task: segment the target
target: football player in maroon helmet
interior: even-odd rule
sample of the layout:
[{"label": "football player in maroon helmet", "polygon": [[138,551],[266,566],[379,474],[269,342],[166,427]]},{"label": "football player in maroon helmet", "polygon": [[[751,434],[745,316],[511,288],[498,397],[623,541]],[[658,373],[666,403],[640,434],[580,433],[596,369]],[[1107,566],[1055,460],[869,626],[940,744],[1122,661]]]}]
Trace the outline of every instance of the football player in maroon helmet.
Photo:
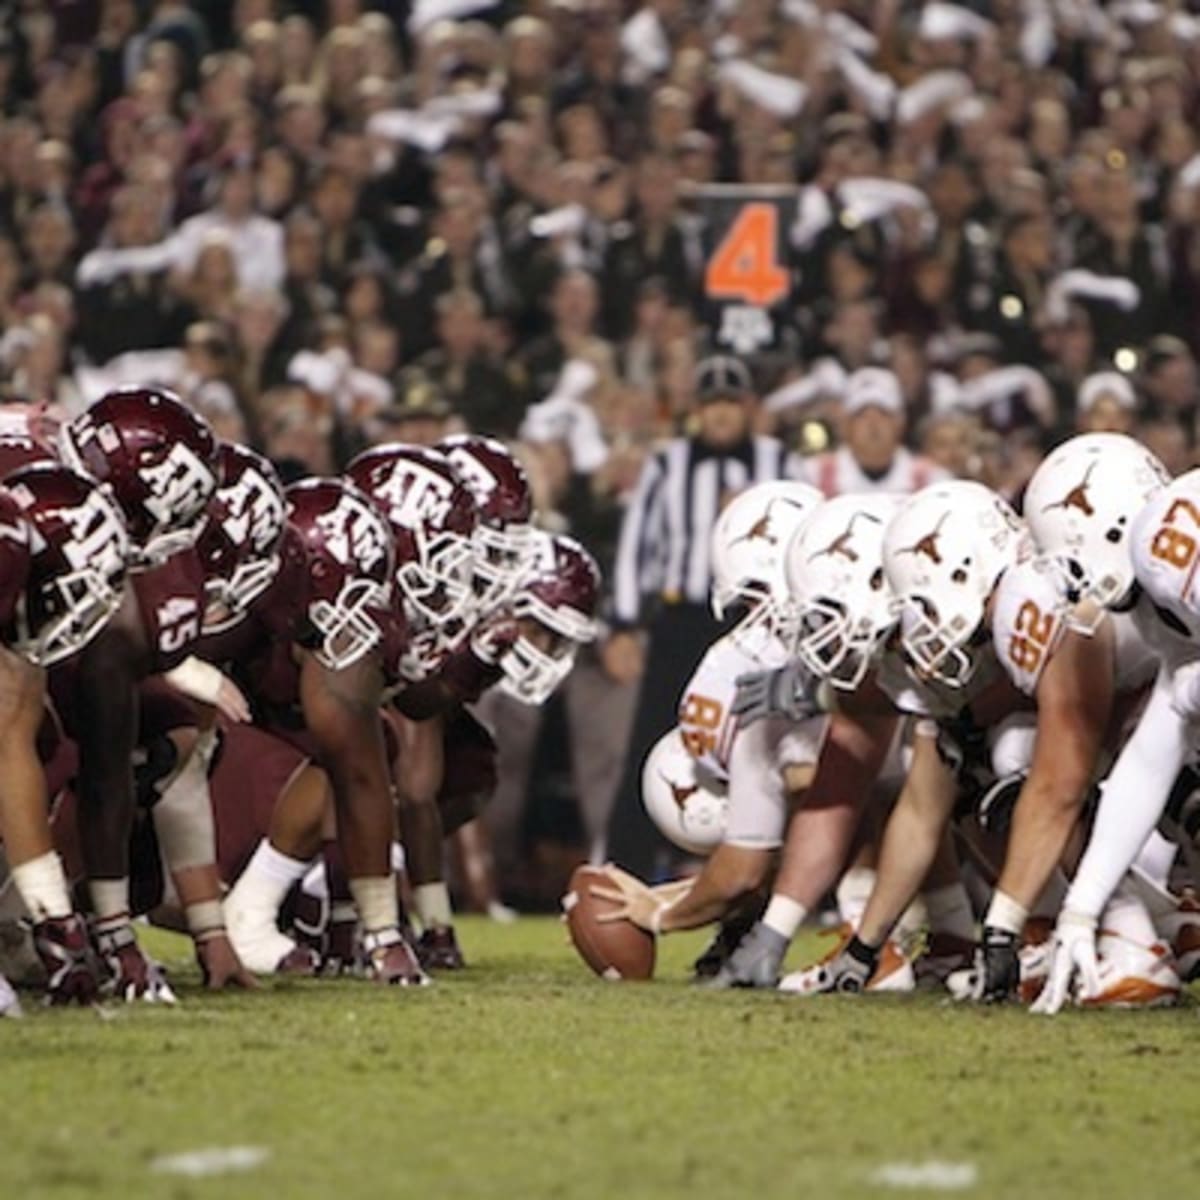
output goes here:
[{"label": "football player in maroon helmet", "polygon": [[[78,817],[81,850],[90,883],[95,942],[110,970],[113,991],[126,998],[174,999],[164,976],[140,951],[129,919],[128,852],[135,809],[131,762],[138,740],[139,717],[149,727],[142,685],[150,676],[170,671],[186,661],[201,633],[206,602],[205,569],[195,546],[218,483],[217,443],[206,423],[171,394],[148,387],[115,390],[62,428],[63,458],[109,489],[123,513],[130,532],[129,585],[123,603],[105,629],[80,654],[50,671],[51,694],[66,732],[79,746]],[[199,719],[178,715],[180,766],[163,797],[162,844],[191,924],[198,957],[211,986],[249,982],[224,933],[204,761],[213,737],[199,733]]]},{"label": "football player in maroon helmet", "polygon": [[[291,855],[264,841],[225,904],[232,932],[248,955],[266,955],[255,964],[271,968],[289,955],[290,945],[270,931],[279,902],[319,847],[325,792],[318,773],[306,771],[308,761],[321,769],[331,791],[341,853],[363,929],[363,946],[371,974],[382,982],[409,985],[428,981],[400,928],[395,878],[389,861],[394,819],[380,711],[385,685],[397,682],[405,630],[395,592],[395,552],[390,526],[367,496],[348,481],[323,479],[296,484],[287,490],[290,527],[298,533],[307,553],[305,630],[297,638],[261,637],[257,649],[239,656],[235,668],[253,700],[264,730],[296,747],[296,772],[305,771],[304,785],[279,789],[306,810],[317,796],[317,844]],[[273,588],[265,592],[255,611],[269,609]]]},{"label": "football player in maroon helmet", "polygon": [[539,705],[546,702],[572,669],[578,647],[596,639],[595,615],[601,587],[599,568],[590,553],[573,538],[536,531],[533,541],[535,549],[533,562],[514,599],[512,610],[521,632],[509,650],[500,658],[501,690],[526,704]]},{"label": "football player in maroon helmet", "polygon": [[89,1001],[95,997],[99,981],[84,925],[73,909],[61,864],[54,850],[48,821],[47,784],[39,755],[38,736],[45,718],[46,667],[69,659],[95,641],[121,602],[129,537],[121,514],[108,492],[48,459],[41,445],[15,436],[10,441],[9,466],[23,460],[41,465],[25,466],[12,474],[13,489],[0,492],[0,639],[8,649],[0,650],[0,830],[16,887],[32,920],[34,943],[47,974],[48,996],[53,1002]]},{"label": "football player in maroon helmet", "polygon": [[442,440],[437,446],[474,496],[479,515],[475,536],[475,570],[479,605],[484,612],[494,612],[513,597],[534,557],[531,489],[523,466],[503,444],[495,439],[472,434],[457,434]]}]

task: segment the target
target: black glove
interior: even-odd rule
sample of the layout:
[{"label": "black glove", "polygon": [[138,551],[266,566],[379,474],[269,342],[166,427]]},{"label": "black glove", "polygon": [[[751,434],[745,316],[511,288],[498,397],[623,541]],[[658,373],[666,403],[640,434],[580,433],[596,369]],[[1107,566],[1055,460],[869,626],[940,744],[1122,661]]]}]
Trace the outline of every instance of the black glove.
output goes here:
[{"label": "black glove", "polygon": [[981,943],[983,976],[979,998],[985,1003],[1004,1003],[1017,996],[1020,979],[1020,965],[1018,953],[1020,946],[1020,935],[985,924]]}]

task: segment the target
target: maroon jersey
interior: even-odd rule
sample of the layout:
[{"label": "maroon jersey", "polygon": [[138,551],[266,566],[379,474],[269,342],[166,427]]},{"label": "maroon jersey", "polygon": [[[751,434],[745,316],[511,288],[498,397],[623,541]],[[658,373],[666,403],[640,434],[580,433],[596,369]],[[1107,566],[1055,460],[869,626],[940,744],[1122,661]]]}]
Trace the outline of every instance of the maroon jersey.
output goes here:
[{"label": "maroon jersey", "polygon": [[188,549],[175,554],[158,566],[131,576],[130,583],[136,599],[151,656],[151,673],[160,673],[173,669],[192,653],[200,637],[205,604],[204,570],[195,549]]}]

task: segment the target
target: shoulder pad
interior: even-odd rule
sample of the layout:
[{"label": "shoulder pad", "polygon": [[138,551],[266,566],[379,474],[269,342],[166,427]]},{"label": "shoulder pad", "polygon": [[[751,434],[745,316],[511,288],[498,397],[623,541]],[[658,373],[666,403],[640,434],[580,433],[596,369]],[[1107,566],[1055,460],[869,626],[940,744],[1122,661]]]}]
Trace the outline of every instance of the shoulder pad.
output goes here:
[{"label": "shoulder pad", "polygon": [[1029,560],[1006,570],[997,586],[991,621],[991,629],[996,655],[1015,686],[1024,694],[1033,696],[1045,665],[1061,638],[1070,606],[1063,580],[1051,567],[1039,560]]}]

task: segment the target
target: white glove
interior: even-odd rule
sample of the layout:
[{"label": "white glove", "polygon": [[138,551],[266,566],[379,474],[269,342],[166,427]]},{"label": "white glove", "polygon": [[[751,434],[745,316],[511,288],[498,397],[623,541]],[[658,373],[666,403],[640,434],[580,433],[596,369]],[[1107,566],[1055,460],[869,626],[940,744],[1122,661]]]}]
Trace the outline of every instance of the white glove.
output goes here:
[{"label": "white glove", "polygon": [[1032,1012],[1043,1015],[1055,1015],[1073,996],[1077,976],[1082,985],[1078,994],[1083,997],[1097,993],[1100,987],[1096,947],[1096,919],[1070,910],[1063,910],[1058,919],[1052,942],[1047,981],[1040,995],[1031,1008]]}]

